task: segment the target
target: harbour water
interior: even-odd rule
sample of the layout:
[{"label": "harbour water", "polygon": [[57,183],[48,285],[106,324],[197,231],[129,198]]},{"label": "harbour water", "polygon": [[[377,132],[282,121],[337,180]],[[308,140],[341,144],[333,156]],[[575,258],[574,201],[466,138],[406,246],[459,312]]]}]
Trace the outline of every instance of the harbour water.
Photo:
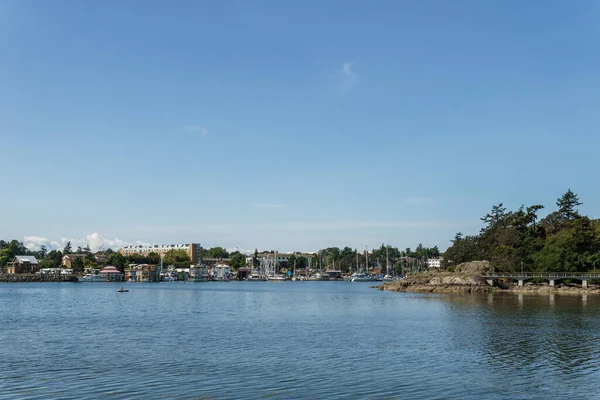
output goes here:
[{"label": "harbour water", "polygon": [[493,399],[508,398],[533,399],[596,399],[600,372],[600,297],[564,296],[473,295],[447,296],[381,292],[368,287],[371,283],[326,282],[213,282],[199,283],[125,284],[130,293],[116,293],[119,285],[99,283],[83,284],[62,283],[0,284],[0,399],[165,398],[181,399],[316,398]]}]

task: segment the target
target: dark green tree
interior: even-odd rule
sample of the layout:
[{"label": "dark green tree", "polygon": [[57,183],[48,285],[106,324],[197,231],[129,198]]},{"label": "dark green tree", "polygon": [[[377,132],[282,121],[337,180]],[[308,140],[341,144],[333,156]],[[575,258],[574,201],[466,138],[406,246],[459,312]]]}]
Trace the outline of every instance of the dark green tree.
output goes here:
[{"label": "dark green tree", "polygon": [[580,215],[576,208],[584,203],[579,202],[578,196],[569,189],[558,199],[556,203],[559,208],[558,213],[565,219],[569,221],[573,220],[580,217]]},{"label": "dark green tree", "polygon": [[209,258],[213,258],[220,259],[229,258],[229,254],[228,253],[224,248],[220,247],[214,247],[212,248],[207,250],[206,253],[205,257]]},{"label": "dark green tree", "polygon": [[74,274],[79,274],[83,273],[85,267],[83,258],[79,257],[78,257],[72,262],[71,266]]},{"label": "dark green tree", "polygon": [[240,268],[244,268],[246,265],[246,256],[243,254],[239,252],[233,252],[231,256],[231,262],[230,260],[231,267],[235,270],[239,270]]},{"label": "dark green tree", "polygon": [[126,258],[121,254],[116,252],[114,252],[108,257],[107,261],[108,265],[110,265],[114,266],[122,273],[124,273],[127,262]]}]

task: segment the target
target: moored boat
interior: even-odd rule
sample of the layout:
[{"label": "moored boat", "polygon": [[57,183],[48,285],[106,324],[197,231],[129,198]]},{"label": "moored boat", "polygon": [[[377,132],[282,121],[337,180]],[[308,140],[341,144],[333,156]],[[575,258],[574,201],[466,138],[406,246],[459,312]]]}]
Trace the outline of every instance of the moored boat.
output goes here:
[{"label": "moored boat", "polygon": [[364,273],[354,273],[351,278],[352,283],[353,282],[368,282],[377,281],[377,277]]},{"label": "moored boat", "polygon": [[106,282],[106,281],[105,277],[100,275],[87,274],[82,277],[79,277],[78,280],[80,282]]}]

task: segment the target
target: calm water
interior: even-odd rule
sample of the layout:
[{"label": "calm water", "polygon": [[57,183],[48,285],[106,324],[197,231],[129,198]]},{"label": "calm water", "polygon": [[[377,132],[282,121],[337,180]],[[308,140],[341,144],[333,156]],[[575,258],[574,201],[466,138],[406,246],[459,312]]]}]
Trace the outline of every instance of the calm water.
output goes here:
[{"label": "calm water", "polygon": [[551,398],[588,399],[598,398],[600,359],[600,297],[463,296],[437,296],[381,292],[368,288],[369,283],[318,282],[232,282],[218,283],[126,284],[131,291],[120,295],[113,284],[0,284],[0,398],[168,398],[183,399],[214,398],[328,398],[485,399],[498,398],[546,399]]}]

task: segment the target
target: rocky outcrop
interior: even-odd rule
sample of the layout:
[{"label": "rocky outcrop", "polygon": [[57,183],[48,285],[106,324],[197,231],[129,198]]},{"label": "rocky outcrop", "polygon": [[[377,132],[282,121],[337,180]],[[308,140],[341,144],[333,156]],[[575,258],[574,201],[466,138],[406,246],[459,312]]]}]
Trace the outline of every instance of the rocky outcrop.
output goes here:
[{"label": "rocky outcrop", "polygon": [[408,276],[398,281],[383,284],[378,288],[382,290],[408,292],[435,293],[488,293],[494,290],[486,281],[483,274],[488,272],[491,267],[487,261],[475,261],[477,262],[465,263],[457,266],[454,272],[426,272]]},{"label": "rocky outcrop", "polygon": [[[59,276],[57,275],[26,274],[0,274],[0,282],[11,283],[22,283],[45,282],[58,282]],[[78,278],[74,275],[60,275],[60,282],[78,282]]]},{"label": "rocky outcrop", "polygon": [[555,286],[551,286],[546,283],[536,284],[530,282],[521,287],[507,279],[497,279],[494,287],[489,285],[484,276],[495,271],[488,261],[474,261],[456,266],[453,272],[448,271],[434,272],[427,272],[411,275],[396,281],[383,284],[377,288],[381,290],[404,292],[435,293],[489,293],[493,292],[504,293],[545,294],[600,294],[600,287],[594,285],[586,288],[576,285],[559,283]]}]

